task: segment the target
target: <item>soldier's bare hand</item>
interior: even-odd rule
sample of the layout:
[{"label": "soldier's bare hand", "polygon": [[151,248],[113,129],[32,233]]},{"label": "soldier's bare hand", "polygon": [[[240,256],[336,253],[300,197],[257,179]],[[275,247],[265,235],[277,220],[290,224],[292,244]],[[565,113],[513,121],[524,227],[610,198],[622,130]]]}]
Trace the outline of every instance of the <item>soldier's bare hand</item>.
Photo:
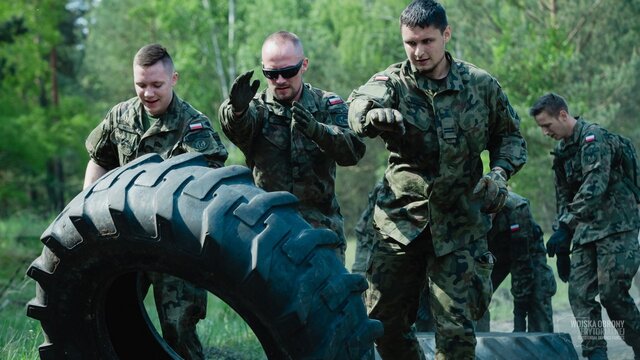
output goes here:
[{"label": "soldier's bare hand", "polygon": [[382,131],[395,132],[401,134],[405,134],[405,128],[402,114],[398,110],[390,108],[376,108],[368,111],[366,115],[366,121],[371,124],[378,129]]},{"label": "soldier's bare hand", "polygon": [[241,114],[247,109],[251,100],[255,96],[260,85],[260,80],[255,80],[251,83],[250,83],[253,73],[253,69],[240,75],[236,78],[230,90],[229,99],[232,109],[235,114]]}]

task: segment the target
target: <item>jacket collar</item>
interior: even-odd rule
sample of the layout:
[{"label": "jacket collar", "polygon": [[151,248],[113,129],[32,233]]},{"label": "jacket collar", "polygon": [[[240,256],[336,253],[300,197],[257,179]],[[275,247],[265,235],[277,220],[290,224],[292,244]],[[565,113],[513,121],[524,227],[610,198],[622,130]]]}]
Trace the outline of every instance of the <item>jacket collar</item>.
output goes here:
[{"label": "jacket collar", "polygon": [[585,121],[581,119],[578,117],[576,117],[577,121],[574,127],[573,132],[570,137],[567,138],[562,140],[561,145],[562,148],[566,148],[580,143],[580,140],[582,137],[583,130],[586,125]]},{"label": "jacket collar", "polygon": [[[462,91],[464,88],[464,83],[463,81],[464,75],[468,75],[468,70],[465,69],[463,63],[453,58],[449,52],[445,52],[445,59],[450,63],[449,71],[445,79],[446,79],[445,88],[441,91],[447,90]],[[403,64],[402,69],[403,74],[410,76],[414,79],[418,87],[423,88],[423,89],[428,87],[424,84],[429,80],[417,70],[411,62],[407,59]]]},{"label": "jacket collar", "polygon": [[[152,133],[167,132],[176,130],[180,130],[182,121],[180,109],[182,101],[174,91],[173,93],[172,100],[168,107],[166,112],[160,116],[158,121],[151,125],[150,129],[147,130],[147,133]],[[143,130],[142,121],[142,117],[145,111],[144,107],[140,99],[136,97],[134,102],[130,109],[132,114],[126,118],[134,119],[134,124],[129,124],[135,127],[138,132],[142,134]]]},{"label": "jacket collar", "polygon": [[[264,96],[265,102],[271,109],[276,115],[289,117],[291,106],[290,104],[283,104],[275,99],[272,91],[267,89]],[[301,98],[297,101],[302,104],[305,109],[312,113],[316,112],[318,108],[316,104],[310,84],[304,83],[303,82]]]}]

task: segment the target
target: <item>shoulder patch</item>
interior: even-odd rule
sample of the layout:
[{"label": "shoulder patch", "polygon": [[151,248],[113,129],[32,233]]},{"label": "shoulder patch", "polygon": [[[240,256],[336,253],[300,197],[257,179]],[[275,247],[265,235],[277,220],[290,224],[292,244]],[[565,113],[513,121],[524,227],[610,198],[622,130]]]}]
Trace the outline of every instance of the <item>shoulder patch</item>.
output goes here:
[{"label": "shoulder patch", "polygon": [[587,144],[588,143],[592,142],[596,140],[595,135],[591,134],[590,134],[586,136],[584,140]]},{"label": "shoulder patch", "polygon": [[189,124],[189,130],[191,131],[195,131],[204,129],[204,126],[202,122],[197,122],[195,123]]},{"label": "shoulder patch", "polygon": [[510,225],[510,229],[512,233],[516,232],[520,230],[520,225],[516,223],[517,224],[512,224]]},{"label": "shoulder patch", "polygon": [[383,75],[377,75],[375,76],[374,77],[374,81],[385,81],[389,80],[389,76]]}]

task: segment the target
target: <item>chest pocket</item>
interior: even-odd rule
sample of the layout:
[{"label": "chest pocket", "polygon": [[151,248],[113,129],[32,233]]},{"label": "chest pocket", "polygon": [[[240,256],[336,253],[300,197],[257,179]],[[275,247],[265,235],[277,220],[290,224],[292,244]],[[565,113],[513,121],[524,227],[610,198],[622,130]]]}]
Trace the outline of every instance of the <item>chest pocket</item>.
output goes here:
[{"label": "chest pocket", "polygon": [[282,151],[288,150],[290,146],[290,127],[288,122],[282,120],[274,116],[270,116],[272,117],[267,118],[263,127],[262,132],[264,138],[278,149]]},{"label": "chest pocket", "polygon": [[467,108],[460,114],[458,121],[462,134],[465,138],[470,151],[473,154],[479,154],[485,150],[488,139],[488,122],[487,120],[489,116],[487,109],[480,104]]},{"label": "chest pocket", "polygon": [[564,164],[564,169],[567,181],[570,185],[581,184],[583,179],[582,178],[582,174],[580,170],[581,168],[581,164],[579,159],[576,155],[572,159],[568,159]]},{"label": "chest pocket", "polygon": [[118,126],[115,130],[112,135],[112,141],[116,144],[121,162],[121,165],[127,162],[133,157],[135,157],[136,151],[139,141],[139,136],[133,129],[126,127],[122,126]]},{"label": "chest pocket", "polygon": [[[426,101],[421,101],[420,99],[416,99],[409,97],[405,101],[401,101],[400,104],[399,110],[403,116],[403,120],[410,124],[414,127],[422,131],[426,131],[429,127],[428,121],[431,121],[426,106]],[[407,129],[408,132],[411,129]]]}]

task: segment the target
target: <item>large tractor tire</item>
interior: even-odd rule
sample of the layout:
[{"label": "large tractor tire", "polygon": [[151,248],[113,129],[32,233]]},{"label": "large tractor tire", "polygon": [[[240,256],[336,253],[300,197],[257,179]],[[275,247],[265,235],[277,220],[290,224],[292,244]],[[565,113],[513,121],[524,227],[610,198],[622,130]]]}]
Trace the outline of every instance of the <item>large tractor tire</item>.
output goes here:
[{"label": "large tractor tire", "polygon": [[156,271],[180,277],[205,289],[222,299],[244,319],[256,335],[269,359],[360,359],[372,346],[374,339],[382,334],[382,324],[368,319],[360,296],[367,286],[364,277],[348,273],[333,250],[338,240],[332,231],[312,228],[297,212],[297,198],[286,192],[266,192],[254,186],[249,169],[241,166],[209,169],[199,154],[185,154],[164,161],[157,155],[144,156],[125,166],[114,170],[73,199],[42,235],[43,252],[29,267],[27,274],[37,281],[36,297],[27,305],[27,316],[40,320],[46,339],[39,349],[41,359],[174,359],[179,357],[163,341],[151,324],[142,303],[138,283],[138,274],[142,271]]}]

